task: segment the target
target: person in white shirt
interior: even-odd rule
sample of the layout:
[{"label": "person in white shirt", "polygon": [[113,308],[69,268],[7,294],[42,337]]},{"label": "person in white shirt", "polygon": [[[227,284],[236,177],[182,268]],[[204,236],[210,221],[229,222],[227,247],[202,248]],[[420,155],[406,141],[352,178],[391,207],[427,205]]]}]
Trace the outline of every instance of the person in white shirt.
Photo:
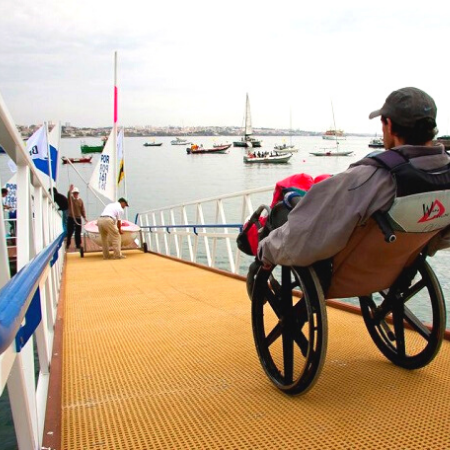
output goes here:
[{"label": "person in white shirt", "polygon": [[118,201],[108,204],[104,209],[97,221],[98,228],[102,239],[103,259],[110,259],[109,248],[110,244],[113,249],[113,255],[112,259],[124,259],[127,257],[121,254],[121,234],[123,234],[122,227],[122,217],[124,212],[124,208],[129,206],[125,198],[121,197]]}]

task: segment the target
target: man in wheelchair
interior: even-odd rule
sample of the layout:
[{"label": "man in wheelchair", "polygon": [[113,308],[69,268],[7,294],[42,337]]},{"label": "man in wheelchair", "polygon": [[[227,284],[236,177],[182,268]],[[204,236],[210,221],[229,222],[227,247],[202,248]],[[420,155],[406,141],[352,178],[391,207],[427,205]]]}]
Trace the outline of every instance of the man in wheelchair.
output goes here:
[{"label": "man in wheelchair", "polygon": [[[285,222],[260,241],[257,254],[258,270],[251,274],[252,320],[254,337],[260,360],[267,375],[282,390],[291,394],[305,393],[314,383],[322,367],[326,350],[326,312],[323,301],[328,298],[359,297],[365,323],[375,343],[384,355],[397,365],[410,369],[422,367],[430,362],[438,352],[445,329],[445,305],[439,283],[425,260],[426,256],[450,245],[450,159],[442,145],[434,145],[437,109],[434,100],[426,93],[416,88],[408,87],[392,92],[387,98],[382,108],[371,113],[368,118],[381,117],[385,151],[373,153],[353,164],[345,171],[314,185],[289,213]],[[414,305],[417,300],[428,306],[428,314],[423,317],[417,313]],[[421,291],[428,291],[428,300],[415,298]],[[293,288],[300,294],[293,295]]]}]

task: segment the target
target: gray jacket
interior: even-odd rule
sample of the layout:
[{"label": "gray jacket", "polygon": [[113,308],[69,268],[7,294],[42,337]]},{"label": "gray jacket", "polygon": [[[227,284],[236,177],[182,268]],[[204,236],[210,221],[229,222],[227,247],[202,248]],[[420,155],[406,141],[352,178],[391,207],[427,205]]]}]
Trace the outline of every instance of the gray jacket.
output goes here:
[{"label": "gray jacket", "polygon": [[[307,266],[318,261],[333,257],[345,247],[355,228],[365,223],[373,213],[379,210],[384,211],[389,209],[395,197],[395,181],[387,170],[375,166],[355,164],[347,170],[312,186],[307,194],[290,213],[287,222],[279,228],[271,232],[269,236],[260,242],[258,249],[258,257],[265,263],[284,265]],[[411,163],[416,167],[428,170],[438,168],[450,163],[450,159],[442,145],[430,147],[405,145],[395,149],[412,158]],[[450,230],[446,228],[431,240],[429,253],[434,254],[438,249],[450,247]]]}]

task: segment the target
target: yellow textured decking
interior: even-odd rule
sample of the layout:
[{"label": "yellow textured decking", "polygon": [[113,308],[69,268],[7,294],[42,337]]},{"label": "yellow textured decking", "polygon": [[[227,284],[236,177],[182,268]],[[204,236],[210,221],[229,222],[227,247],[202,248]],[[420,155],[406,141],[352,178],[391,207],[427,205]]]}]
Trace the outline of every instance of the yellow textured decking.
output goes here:
[{"label": "yellow textured decking", "polygon": [[327,358],[320,379],[310,392],[301,397],[289,397],[277,390],[266,377],[258,361],[251,331],[250,306],[243,281],[139,251],[128,251],[126,260],[103,261],[99,253],[86,254],[84,259],[77,254],[68,254],[64,308],[62,405],[62,449],[338,449],[450,449],[450,343],[445,341],[437,358],[426,368],[412,372],[397,367],[384,358],[372,342],[361,317],[328,307],[329,339]]}]

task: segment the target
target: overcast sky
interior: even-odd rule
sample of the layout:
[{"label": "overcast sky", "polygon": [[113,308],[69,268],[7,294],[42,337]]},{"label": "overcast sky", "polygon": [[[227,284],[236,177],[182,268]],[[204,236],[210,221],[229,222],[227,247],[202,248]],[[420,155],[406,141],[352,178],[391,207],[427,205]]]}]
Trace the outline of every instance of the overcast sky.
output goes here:
[{"label": "overcast sky", "polygon": [[292,127],[322,132],[333,124],[331,101],[334,107],[336,126],[348,132],[380,132],[379,120],[368,121],[368,114],[381,106],[390,91],[407,86],[417,86],[433,96],[438,106],[438,125],[442,134],[450,134],[450,77],[447,70],[450,36],[450,7],[447,1],[385,0],[370,1],[352,0],[318,0],[314,1],[258,0],[163,0],[38,0],[0,0],[0,92],[17,124],[30,124],[57,119],[78,126],[111,126],[113,114],[113,71],[114,51],[118,50],[119,123],[123,125],[188,126],[213,125],[242,125],[246,92],[250,96],[253,126],[289,128],[292,116]]}]

